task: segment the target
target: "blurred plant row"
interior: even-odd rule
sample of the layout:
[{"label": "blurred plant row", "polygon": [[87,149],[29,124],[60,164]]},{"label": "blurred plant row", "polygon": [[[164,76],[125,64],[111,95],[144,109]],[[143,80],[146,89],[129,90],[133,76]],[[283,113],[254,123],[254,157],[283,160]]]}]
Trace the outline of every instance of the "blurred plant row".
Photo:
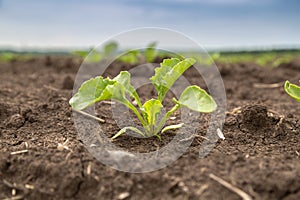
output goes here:
[{"label": "blurred plant row", "polygon": [[[64,52],[54,53],[56,54],[63,54],[77,56],[85,59],[85,62],[99,62],[105,59],[111,59],[134,65],[139,63],[154,62],[156,58],[160,58],[159,63],[164,58],[169,58],[173,57],[181,59],[184,57],[193,57],[199,64],[208,65],[215,63],[229,64],[240,63],[254,63],[263,67],[276,67],[282,64],[291,62],[294,58],[300,58],[300,50],[281,50],[259,51],[230,52],[229,51],[217,52],[216,51],[212,52],[197,52],[193,51],[187,52],[180,52],[174,53],[163,50],[157,48],[157,42],[151,42],[142,49],[121,49],[116,41],[111,41],[98,48],[92,48],[88,50],[76,50],[68,53]],[[42,54],[48,54],[46,53],[25,53],[27,52],[20,53],[8,51],[2,51],[0,54],[0,62],[9,62],[17,60],[25,61],[29,60],[35,56]]]}]

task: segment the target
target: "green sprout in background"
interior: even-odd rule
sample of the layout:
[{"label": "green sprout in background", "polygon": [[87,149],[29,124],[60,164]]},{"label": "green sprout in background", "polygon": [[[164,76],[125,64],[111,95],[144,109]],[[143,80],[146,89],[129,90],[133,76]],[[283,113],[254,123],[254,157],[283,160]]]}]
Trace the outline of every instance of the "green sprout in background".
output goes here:
[{"label": "green sprout in background", "polygon": [[9,62],[17,58],[17,55],[15,53],[5,52],[3,53],[1,53],[0,56],[0,61],[7,62]]},{"label": "green sprout in background", "polygon": [[[111,42],[106,43],[103,48],[100,52],[92,49],[88,51],[79,50],[75,51],[72,52],[73,55],[79,56],[86,59],[86,62],[98,62],[102,60],[102,59],[109,58],[116,54],[118,51],[118,43],[114,41],[109,41]],[[136,64],[140,62],[140,58],[143,57],[148,62],[153,62],[156,57],[157,57],[158,53],[156,49],[157,42],[151,42],[144,51],[134,50],[130,50],[125,53],[116,59],[120,61],[129,64]]]},{"label": "green sprout in background", "polygon": [[[269,66],[270,67],[277,67],[282,64],[290,62],[293,58],[298,57],[299,57],[300,53],[299,51],[295,50],[274,50],[270,51],[264,51],[250,52],[252,51],[246,52],[222,52],[217,54],[220,54],[216,57],[212,56],[213,60],[218,63],[228,64],[239,63],[255,63],[260,66],[263,67]],[[216,53],[210,52],[211,56],[212,55]]]},{"label": "green sprout in background", "polygon": [[[157,49],[157,42],[150,42],[145,49],[139,50],[129,50],[124,53],[117,58],[118,61],[128,64],[134,65],[138,63],[143,62],[151,63],[155,61],[155,58],[160,57],[172,57],[170,53],[159,51]],[[118,52],[118,43],[114,41],[109,41],[111,42],[106,43],[102,50],[100,51],[94,50],[92,49],[88,51],[80,50],[75,51],[71,52],[72,54],[80,57],[85,59],[85,61],[90,63],[97,62],[98,62],[106,58],[110,58]]]},{"label": "green sprout in background", "polygon": [[157,42],[153,42],[149,44],[145,50],[144,55],[146,62],[151,63],[154,61],[157,56],[157,49],[156,51]]},{"label": "green sprout in background", "polygon": [[138,63],[139,62],[139,58],[140,52],[137,50],[131,50],[129,51],[117,58],[120,61],[128,64],[132,64],[133,65]]},{"label": "green sprout in background", "polygon": [[0,52],[0,62],[4,62],[5,63],[7,62],[18,61],[16,60],[21,61],[27,61],[33,58],[33,55],[31,53],[27,53],[23,52],[22,53],[16,52],[9,52],[3,51],[5,52]]},{"label": "green sprout in background", "polygon": [[118,56],[118,60],[125,63],[134,65],[140,62],[140,59],[144,58],[144,60],[148,63],[152,63],[158,55],[158,51],[156,49],[157,43],[155,42],[151,42],[153,43],[148,44],[146,49],[144,50],[132,50],[128,51],[119,57]]},{"label": "green sprout in background", "polygon": [[105,57],[109,57],[113,55],[117,52],[118,48],[118,43],[114,41],[110,41],[112,42],[109,42],[104,46],[103,51]]},{"label": "green sprout in background", "polygon": [[84,59],[87,59],[84,61],[91,63],[99,62],[104,59],[112,56],[116,53],[118,49],[118,45],[116,42],[112,41],[106,43],[103,48],[100,52],[96,50],[92,49],[88,50],[90,51],[78,50],[71,52],[71,54],[78,56]]},{"label": "green sprout in background", "polygon": [[[213,112],[217,107],[216,103],[210,95],[208,95],[206,91],[195,85],[189,86],[182,92],[179,99],[173,98],[174,105],[159,121],[158,116],[162,111],[164,98],[171,87],[180,76],[195,63],[195,60],[191,58],[187,58],[181,61],[180,59],[174,58],[169,59],[164,59],[158,68],[155,69],[155,75],[150,78],[151,81],[158,94],[157,98],[153,98],[143,103],[142,103],[138,94],[130,82],[130,73],[126,71],[121,71],[119,75],[112,79],[100,76],[91,79],[83,83],[76,94],[71,98],[69,102],[72,108],[79,111],[98,102],[106,100],[114,100],[124,105],[132,111],[139,120],[143,127],[143,131],[133,127],[125,127],[115,134],[112,139],[117,138],[128,130],[132,130],[145,138],[153,136],[160,138],[159,134],[171,129],[176,129],[182,127],[184,124],[178,124],[164,127],[165,123],[174,112],[182,107],[185,107],[194,111],[206,113]],[[133,105],[132,101],[137,102],[137,107]],[[127,99],[127,95],[133,99]]]}]

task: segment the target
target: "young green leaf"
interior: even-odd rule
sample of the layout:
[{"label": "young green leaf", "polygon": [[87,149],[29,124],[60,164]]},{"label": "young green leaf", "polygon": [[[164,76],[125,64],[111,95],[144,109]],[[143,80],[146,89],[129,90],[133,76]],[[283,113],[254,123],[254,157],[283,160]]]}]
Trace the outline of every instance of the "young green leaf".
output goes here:
[{"label": "young green leaf", "polygon": [[184,124],[185,123],[181,123],[179,124],[167,126],[166,127],[162,129],[161,133],[163,133],[169,130],[181,128]]},{"label": "young green leaf", "polygon": [[300,87],[296,85],[292,84],[288,81],[286,81],[285,84],[284,88],[287,93],[288,94],[294,99],[299,102],[300,102]]},{"label": "young green leaf", "polygon": [[81,110],[97,102],[104,100],[115,100],[121,103],[126,106],[134,112],[144,127],[146,123],[142,117],[139,112],[131,103],[126,97],[125,92],[127,92],[126,88],[123,85],[124,83],[128,89],[128,85],[125,84],[128,81],[126,73],[122,73],[120,76],[116,77],[116,80],[112,80],[108,78],[99,77],[93,78],[83,83],[76,94],[70,99],[69,103],[73,109],[77,110]]},{"label": "young green leaf", "polygon": [[108,100],[112,99],[117,100],[122,102],[126,100],[125,91],[136,100],[140,106],[142,106],[138,95],[133,87],[130,83],[130,75],[128,72],[122,71],[119,75],[112,80],[108,78],[104,79],[103,77],[99,77],[93,78],[83,83],[79,90],[77,94],[72,97],[69,102],[72,107],[77,110],[81,110],[99,101],[104,100]]},{"label": "young green leaf", "polygon": [[133,131],[137,133],[143,137],[145,137],[144,133],[138,129],[134,127],[126,127],[122,128],[119,132],[118,130],[118,133],[113,136],[112,139],[114,139],[125,133],[128,129],[129,130]]},{"label": "young green leaf", "polygon": [[191,58],[186,58],[185,60],[181,61],[179,59],[175,58],[170,58],[172,59],[165,59],[161,65],[161,67],[155,69],[155,75],[150,78],[158,94],[158,100],[162,101],[164,98],[167,92],[172,86],[179,77],[190,67],[195,63],[195,59]]},{"label": "young green leaf", "polygon": [[157,135],[167,120],[174,112],[180,108],[180,106],[177,102],[175,105],[175,106],[166,113],[165,114],[159,123],[154,132],[154,135]]},{"label": "young green leaf", "polygon": [[142,106],[139,96],[133,86],[131,85],[130,80],[130,73],[126,71],[121,71],[119,75],[114,78],[113,80],[117,81],[122,85],[123,85],[126,91],[137,103],[139,107],[143,107]]},{"label": "young green leaf", "polygon": [[102,95],[101,96],[97,98],[97,102],[104,100],[108,100],[109,99],[119,101],[120,103],[127,104],[128,101],[125,94],[125,89],[123,85],[119,82],[117,82],[112,85],[108,85],[106,89],[104,90]]},{"label": "young green leaf", "polygon": [[190,109],[198,112],[202,112],[206,113],[213,112],[217,107],[217,105],[213,99],[210,95],[208,95],[206,91],[197,86],[193,85],[186,88],[181,95],[178,101],[174,100],[181,106],[184,106]]},{"label": "young green leaf", "polygon": [[[106,78],[105,80],[103,77],[99,76],[100,77],[93,78],[89,80],[84,82],[79,89],[79,91],[71,98],[69,102],[72,107],[76,110],[81,110],[97,102],[97,99],[103,95],[103,93],[107,87],[107,86],[112,85],[117,82]],[[104,100],[106,100],[110,99],[110,96],[107,96],[107,99]]]},{"label": "young green leaf", "polygon": [[180,62],[181,61],[177,58],[173,58],[171,59],[164,59],[162,63],[160,65],[161,67],[155,69],[155,75],[150,78],[154,86],[157,91],[161,91],[162,89],[162,82],[164,81],[164,77],[174,66]]},{"label": "young green leaf", "polygon": [[157,117],[158,115],[161,111],[161,109],[163,106],[159,100],[153,99],[151,99],[146,102],[145,102],[143,106],[143,110],[145,115],[146,121],[147,121],[149,125],[155,125],[157,121]]},{"label": "young green leaf", "polygon": [[[126,106],[133,111],[138,118],[140,122],[141,122],[143,126],[146,126],[146,123],[139,112],[126,97],[125,92],[126,91],[124,87],[120,82],[116,81],[113,85],[108,85],[106,89],[103,92],[102,96],[98,97],[96,101],[97,102],[104,100],[110,99],[115,100],[121,103]],[[110,94],[110,97],[109,96]]]}]

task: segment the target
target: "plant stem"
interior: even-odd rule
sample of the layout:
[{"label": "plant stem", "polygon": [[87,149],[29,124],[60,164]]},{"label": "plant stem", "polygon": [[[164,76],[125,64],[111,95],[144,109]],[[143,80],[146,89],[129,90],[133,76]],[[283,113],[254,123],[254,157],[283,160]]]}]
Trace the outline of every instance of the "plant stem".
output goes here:
[{"label": "plant stem", "polygon": [[152,125],[147,126],[149,127],[149,129],[146,134],[147,134],[148,138],[150,136],[153,136],[155,132],[154,133],[155,129],[155,126],[151,124]]},{"label": "plant stem", "polygon": [[147,133],[148,129],[147,124],[144,119],[136,108],[136,107],[132,105],[130,101],[126,100],[128,101],[123,102],[119,102],[122,103],[134,112],[134,113],[138,118],[140,122],[141,122],[143,126]]},{"label": "plant stem", "polygon": [[178,104],[176,104],[173,108],[166,113],[160,122],[156,129],[154,133],[154,135],[157,135],[159,131],[160,131],[162,127],[167,120],[174,112],[180,108],[180,105]]}]

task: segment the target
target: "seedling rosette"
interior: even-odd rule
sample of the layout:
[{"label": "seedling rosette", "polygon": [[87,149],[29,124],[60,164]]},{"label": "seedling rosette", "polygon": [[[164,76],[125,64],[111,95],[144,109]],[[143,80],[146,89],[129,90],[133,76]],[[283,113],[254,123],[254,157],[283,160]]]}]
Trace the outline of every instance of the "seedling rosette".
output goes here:
[{"label": "seedling rosette", "polygon": [[[162,103],[168,91],[180,76],[195,63],[195,60],[191,58],[187,58],[181,61],[179,58],[172,58],[170,59],[164,59],[158,68],[155,69],[155,74],[150,79],[158,95],[157,98],[153,98],[143,103],[142,103],[138,94],[130,82],[130,73],[126,71],[121,71],[119,75],[112,79],[100,76],[91,79],[83,83],[76,94],[71,98],[69,102],[73,109],[77,110],[81,110],[98,102],[106,100],[111,100],[116,101],[124,105],[132,111],[139,120],[143,127],[143,131],[135,127],[125,127],[115,134],[112,139],[117,138],[128,130],[131,130],[137,133],[143,137],[148,137],[155,136],[161,139],[159,134],[171,129],[177,129],[183,126],[183,124],[177,124],[164,127],[165,123],[174,112],[182,107],[185,107],[191,110],[204,113],[209,113],[214,111],[217,107],[217,105],[211,96],[206,91],[195,85],[188,86],[182,93],[179,98],[180,99],[173,98],[174,105],[159,121],[158,117],[164,107]],[[136,102],[137,106],[132,105],[134,100]],[[126,97],[130,95],[130,99]]]}]

